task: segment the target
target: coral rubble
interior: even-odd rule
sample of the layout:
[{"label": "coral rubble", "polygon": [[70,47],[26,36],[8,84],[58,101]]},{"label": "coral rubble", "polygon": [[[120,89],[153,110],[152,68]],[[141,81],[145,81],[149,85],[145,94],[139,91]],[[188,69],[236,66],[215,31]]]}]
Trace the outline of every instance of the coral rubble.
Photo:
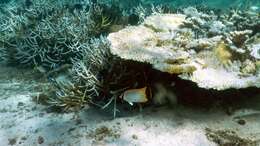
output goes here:
[{"label": "coral rubble", "polygon": [[210,89],[223,90],[233,88],[260,87],[260,75],[259,60],[260,54],[259,47],[260,31],[259,13],[255,12],[234,10],[230,12],[224,12],[217,15],[213,10],[205,12],[199,11],[195,8],[189,7],[179,14],[160,14],[158,13],[148,17],[138,26],[129,26],[117,32],[109,34],[108,39],[111,43],[111,53],[118,56],[123,59],[136,61],[151,64],[155,69],[172,74],[178,74],[180,78],[192,81],[198,84],[199,87]]}]

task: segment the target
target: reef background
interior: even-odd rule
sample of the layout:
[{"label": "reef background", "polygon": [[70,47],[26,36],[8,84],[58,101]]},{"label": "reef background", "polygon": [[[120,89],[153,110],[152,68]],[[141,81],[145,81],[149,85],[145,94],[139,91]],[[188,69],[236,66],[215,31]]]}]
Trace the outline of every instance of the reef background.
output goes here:
[{"label": "reef background", "polygon": [[[140,4],[156,4],[154,5],[161,4],[165,4],[179,7],[182,6],[186,6],[184,7],[191,6],[200,5],[204,5],[208,6],[212,8],[221,8],[238,7],[242,8],[248,6],[258,6],[260,5],[258,0],[215,0],[94,0],[94,1],[106,3],[111,3],[109,4],[115,3],[119,4],[123,8],[127,9],[128,8],[137,6]],[[19,2],[19,0],[1,0],[0,3],[3,4],[9,3],[12,2]],[[76,2],[79,1],[84,1],[82,0],[72,0]],[[61,1],[65,1],[67,0],[63,0]]]},{"label": "reef background", "polygon": [[[21,66],[7,66],[1,63],[0,71],[0,145],[25,145],[23,146],[46,145],[54,146],[63,145],[101,145],[116,146],[126,145],[148,146],[159,145],[163,146],[174,145],[194,146],[235,145],[251,146],[259,145],[260,133],[259,125],[260,115],[259,96],[257,89],[239,90],[235,90],[219,93],[199,89],[192,84],[187,83],[180,81],[177,87],[187,93],[194,89],[193,99],[188,93],[182,100],[183,104],[164,106],[149,106],[141,112],[135,107],[121,107],[121,111],[115,120],[111,114],[111,110],[101,110],[98,108],[86,106],[78,111],[72,112],[65,112],[56,111],[43,104],[46,97],[45,91],[49,89],[51,85],[49,80],[42,75],[41,68],[25,69]],[[153,4],[158,5],[165,4],[169,6],[182,8],[182,7],[199,5],[202,6],[208,6],[212,8],[229,10],[229,7],[233,7],[239,10],[258,7],[260,5],[258,0],[237,0],[231,1],[223,0],[196,0],[192,1],[174,0],[166,0],[162,1],[154,0],[122,0],[100,1],[92,1],[108,4],[113,4],[124,10],[129,11],[140,4],[147,5]],[[0,12],[6,6],[19,4],[20,0],[1,0]],[[79,0],[74,2],[85,2]],[[93,41],[89,45],[96,43]],[[69,2],[65,0],[60,2]]]}]

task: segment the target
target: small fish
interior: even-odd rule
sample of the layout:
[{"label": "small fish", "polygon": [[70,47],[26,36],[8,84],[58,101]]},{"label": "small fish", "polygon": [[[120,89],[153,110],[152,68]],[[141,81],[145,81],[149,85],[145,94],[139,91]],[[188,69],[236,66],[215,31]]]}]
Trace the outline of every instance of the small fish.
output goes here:
[{"label": "small fish", "polygon": [[130,89],[125,91],[121,96],[123,99],[123,100],[127,101],[130,105],[133,105],[133,103],[144,103],[148,101],[147,95],[146,93],[147,87],[142,87],[144,88],[134,89]]}]

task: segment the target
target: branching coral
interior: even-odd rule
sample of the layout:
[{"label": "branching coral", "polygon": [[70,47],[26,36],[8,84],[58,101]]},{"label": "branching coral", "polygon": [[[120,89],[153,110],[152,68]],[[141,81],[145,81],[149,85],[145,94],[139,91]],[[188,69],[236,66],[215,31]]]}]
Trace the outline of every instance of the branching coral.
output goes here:
[{"label": "branching coral", "polygon": [[142,66],[139,70],[130,69],[130,64],[124,63],[113,57],[110,53],[110,44],[105,37],[101,36],[100,38],[91,39],[89,42],[84,45],[85,49],[84,48],[85,52],[83,52],[84,56],[82,60],[73,60],[73,66],[69,75],[69,76],[61,75],[55,78],[51,79],[58,90],[55,96],[52,96],[48,102],[50,105],[54,106],[63,107],[64,110],[77,109],[83,106],[87,103],[100,107],[104,109],[113,103],[114,107],[114,115],[117,113],[116,104],[118,101],[120,96],[126,89],[138,87],[140,82],[141,81],[137,81],[143,78]]},{"label": "branching coral", "polygon": [[[180,74],[181,78],[194,81],[201,87],[222,90],[231,87],[240,88],[250,86],[254,86],[253,81],[260,65],[256,63],[259,58],[259,42],[251,39],[259,33],[259,26],[258,15],[246,12],[236,11],[217,17],[214,11],[200,11],[195,8],[190,7],[183,10],[178,10],[178,14],[160,14],[169,11],[159,6],[147,8],[141,6],[134,9],[134,14],[139,16],[141,26],[130,26],[108,37],[112,43],[112,49],[106,37],[99,35],[108,33],[115,22],[127,25],[131,16],[127,14],[120,14],[123,18],[112,18],[116,12],[107,13],[112,7],[86,1],[72,1],[65,3],[52,0],[44,1],[29,1],[21,4],[22,8],[12,7],[1,10],[0,33],[0,58],[8,59],[22,65],[38,66],[54,70],[68,64],[72,64],[69,75],[59,75],[55,77],[50,72],[46,75],[54,84],[58,91],[47,102],[53,106],[63,107],[65,111],[72,108],[81,108],[86,103],[93,104],[103,108],[107,107],[112,103],[116,104],[121,99],[120,97],[127,89],[146,89],[146,81],[139,81],[145,78],[145,68],[141,65],[133,66],[134,62],[123,61],[111,55],[110,52],[123,58],[152,64],[155,69],[175,74]],[[114,116],[117,111],[114,105]],[[213,76],[217,80],[212,80]]]},{"label": "branching coral", "polygon": [[7,54],[6,50],[2,48],[0,48],[0,63],[6,62]]},{"label": "branching coral", "polygon": [[[134,62],[123,61],[111,55],[110,50],[116,55],[120,54],[122,58],[144,62],[153,64],[154,68],[171,73],[182,74],[178,77],[194,81],[201,87],[222,90],[232,87],[237,88],[252,86],[252,80],[256,79],[255,77],[257,66],[252,58],[245,60],[249,56],[247,51],[245,58],[240,55],[246,52],[240,52],[240,49],[250,51],[248,44],[256,32],[244,30],[240,31],[228,25],[225,18],[216,17],[213,11],[205,13],[199,11],[194,8],[185,9],[186,16],[181,14],[160,14],[156,11],[152,16],[145,19],[141,26],[132,26],[118,32],[116,35],[110,34],[108,38],[112,43],[112,49],[104,36],[94,39],[92,38],[85,42],[78,38],[79,41],[72,41],[68,47],[72,50],[74,48],[79,51],[82,57],[76,57],[72,60],[73,66],[69,77],[60,76],[53,79],[58,91],[49,101],[51,105],[63,107],[67,110],[73,108],[83,107],[86,103],[93,104],[102,108],[105,108],[112,104],[114,105],[114,116],[117,112],[116,103],[122,100],[121,95],[129,89],[134,89],[146,87],[148,85],[139,79],[145,79],[145,68],[141,65],[131,66]],[[100,26],[111,25],[106,17],[99,17],[101,21]],[[148,49],[139,53],[138,51],[143,48]],[[130,48],[136,48],[132,53]],[[212,80],[213,76],[217,80]],[[121,47],[120,49],[115,47]]]},{"label": "branching coral", "polygon": [[[58,91],[50,95],[48,102],[51,106],[56,106],[61,107],[65,110],[81,107],[86,103],[94,104],[101,106],[105,104],[116,92],[109,92],[106,84],[114,79],[111,78],[103,79],[111,71],[110,67],[114,60],[112,59],[109,50],[109,43],[106,38],[99,35],[106,34],[110,26],[114,23],[121,23],[118,19],[119,14],[112,18],[117,10],[106,5],[101,5],[95,2],[78,0],[72,1],[57,1],[51,0],[43,1],[39,0],[33,1],[29,0],[16,5],[12,5],[0,11],[0,26],[1,24],[0,33],[0,59],[6,59],[10,62],[31,67],[36,66],[53,84]],[[69,75],[63,74],[59,74],[63,68],[70,71]],[[101,98],[105,100],[100,104],[94,100]]]},{"label": "branching coral", "polygon": [[0,43],[1,47],[4,48],[10,52],[10,60],[20,64],[33,66],[42,66],[48,69],[52,69],[60,66],[63,64],[71,63],[71,59],[82,58],[82,54],[84,51],[84,43],[88,43],[91,38],[99,35],[103,29],[110,26],[109,19],[102,15],[102,9],[97,5],[89,4],[88,7],[72,5],[62,5],[57,2],[59,7],[55,7],[50,3],[36,1],[22,10],[16,9],[7,12],[9,17],[4,17],[1,29],[1,34],[4,38]]},{"label": "branching coral", "polygon": [[[9,62],[12,62],[20,65],[35,66],[52,82],[57,92],[50,94],[48,102],[51,106],[62,107],[65,111],[76,108],[80,108],[86,103],[93,104],[105,108],[113,101],[117,103],[117,99],[124,90],[131,87],[136,86],[135,76],[140,74],[129,72],[125,66],[112,57],[109,50],[110,45],[106,38],[100,35],[105,35],[109,30],[111,25],[127,25],[130,15],[120,19],[121,11],[112,6],[102,5],[96,2],[84,1],[79,0],[66,2],[50,0],[44,1],[39,0],[33,1],[29,1],[19,3],[20,7],[13,5],[1,11],[1,35],[0,45],[1,51],[8,53],[8,56],[2,58],[7,58]],[[64,69],[70,71],[69,75],[60,71]]]},{"label": "branching coral", "polygon": [[99,77],[99,73],[103,70],[107,69],[107,68],[111,62],[110,61],[111,58],[109,50],[109,44],[105,37],[101,37],[98,39],[91,39],[89,44],[87,44],[84,54],[83,60],[79,61],[74,61],[72,72],[74,75],[74,80],[75,80],[79,83],[84,86],[87,91],[88,92],[96,96],[98,96],[98,91],[101,91],[98,89],[101,85],[101,82]]},{"label": "branching coral", "polygon": [[99,73],[109,65],[109,44],[104,36],[99,38],[92,39],[87,43],[82,44],[83,49],[84,47],[84,52],[82,52],[83,56],[83,60],[75,59],[73,61],[73,66],[71,70],[70,77],[66,77],[62,76],[57,78],[52,79],[58,91],[55,97],[50,98],[49,102],[51,105],[65,107],[65,110],[74,107],[79,107],[86,103],[94,103],[93,100],[94,97],[98,97],[101,90],[102,85],[101,81],[99,77]]},{"label": "branching coral", "polygon": [[88,104],[94,105],[104,109],[112,105],[115,107],[113,108],[114,118],[116,115],[118,110],[116,106],[117,102],[122,101],[120,97],[127,89],[131,89],[145,86],[146,82],[145,80],[144,82],[146,66],[135,66],[135,64],[127,62],[123,62],[110,54],[110,44],[105,37],[101,37],[98,39],[91,39],[90,43],[86,44],[87,49],[84,56],[82,60],[74,60],[72,69],[70,75],[70,79],[63,76],[59,77],[54,80],[56,86],[58,90],[59,89],[55,97],[54,95],[49,101],[50,105],[64,107],[64,110],[73,109],[77,109],[83,106],[87,103]]}]

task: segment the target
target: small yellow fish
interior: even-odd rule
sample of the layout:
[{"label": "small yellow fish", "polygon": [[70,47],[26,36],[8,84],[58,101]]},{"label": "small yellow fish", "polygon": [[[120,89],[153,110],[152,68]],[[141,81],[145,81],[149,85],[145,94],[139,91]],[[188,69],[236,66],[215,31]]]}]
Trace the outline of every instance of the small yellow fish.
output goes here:
[{"label": "small yellow fish", "polygon": [[147,95],[146,93],[147,87],[142,87],[144,88],[136,89],[130,89],[125,91],[121,96],[123,99],[123,100],[127,101],[130,105],[133,105],[133,103],[144,103],[148,101]]}]

